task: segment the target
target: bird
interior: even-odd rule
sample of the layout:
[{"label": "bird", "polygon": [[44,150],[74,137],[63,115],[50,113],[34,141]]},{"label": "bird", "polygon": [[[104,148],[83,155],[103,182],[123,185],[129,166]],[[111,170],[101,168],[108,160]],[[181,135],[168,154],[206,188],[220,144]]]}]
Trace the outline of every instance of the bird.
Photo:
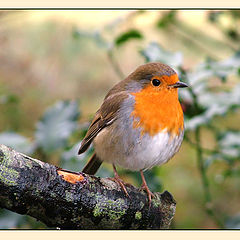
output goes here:
[{"label": "bird", "polygon": [[94,175],[104,161],[113,165],[114,176],[113,180],[120,185],[125,194],[129,197],[125,184],[118,174],[116,166],[133,171],[140,172],[142,180],[142,185],[141,189],[145,190],[150,204],[154,195],[149,188],[145,179],[143,172],[153,167],[162,165],[169,161],[179,150],[184,136],[184,118],[182,108],[178,96],[178,88],[184,88],[189,86],[185,83],[180,81],[176,72],[168,65],[158,62],[150,62],[138,67],[123,80],[116,84],[107,94],[101,106],[95,115],[81,144],[78,154],[85,152],[93,142],[94,151],[93,155],[84,167],[82,172],[87,174]]}]

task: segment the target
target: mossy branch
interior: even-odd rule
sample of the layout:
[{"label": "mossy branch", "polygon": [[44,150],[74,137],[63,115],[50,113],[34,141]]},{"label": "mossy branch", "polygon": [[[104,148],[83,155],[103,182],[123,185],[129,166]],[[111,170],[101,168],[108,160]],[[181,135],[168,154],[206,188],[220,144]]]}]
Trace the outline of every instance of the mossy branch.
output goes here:
[{"label": "mossy branch", "polygon": [[130,198],[126,197],[122,190],[115,182],[107,178],[101,178],[87,175],[83,173],[76,173],[61,169],[54,166],[29,157],[3,145],[0,145],[0,207],[5,208],[20,214],[26,214],[36,218],[50,227],[58,227],[62,229],[161,229],[168,228],[174,215],[176,204],[170,193],[166,191],[161,194],[156,192],[150,208],[147,196],[145,192],[140,191],[131,185],[126,185]]}]

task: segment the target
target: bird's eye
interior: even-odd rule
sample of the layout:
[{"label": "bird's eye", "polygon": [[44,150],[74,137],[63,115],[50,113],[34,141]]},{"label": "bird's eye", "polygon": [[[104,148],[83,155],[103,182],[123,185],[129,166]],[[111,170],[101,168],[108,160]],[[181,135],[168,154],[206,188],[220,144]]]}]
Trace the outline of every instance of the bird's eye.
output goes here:
[{"label": "bird's eye", "polygon": [[157,79],[153,78],[155,79],[152,79],[152,82],[153,86],[159,86],[161,83],[161,81]]}]

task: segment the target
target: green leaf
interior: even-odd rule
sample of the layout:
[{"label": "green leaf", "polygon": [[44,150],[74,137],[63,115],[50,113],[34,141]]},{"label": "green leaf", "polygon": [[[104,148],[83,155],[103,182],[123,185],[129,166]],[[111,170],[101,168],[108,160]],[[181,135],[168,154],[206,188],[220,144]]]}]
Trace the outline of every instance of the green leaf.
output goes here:
[{"label": "green leaf", "polygon": [[238,131],[235,132],[231,131],[227,131],[219,141],[220,148],[222,153],[229,156],[234,158],[238,158],[240,155],[240,132]]},{"label": "green leaf", "polygon": [[223,147],[227,147],[232,146],[239,147],[240,145],[240,132],[234,132],[228,131],[220,141],[221,146]]},{"label": "green leaf", "polygon": [[176,17],[177,11],[173,11],[175,10],[171,11],[170,11],[158,20],[157,25],[158,28],[163,28],[167,27],[169,23],[173,23],[176,19]]},{"label": "green leaf", "polygon": [[[206,93],[211,95],[208,90],[208,86],[209,78],[213,77],[217,77],[222,80],[222,83],[226,81],[228,76],[232,74],[237,75],[239,74],[240,64],[240,52],[236,52],[233,56],[227,59],[220,61],[214,61],[208,58],[205,62],[200,64],[194,69],[192,71],[187,73],[187,77],[189,84],[195,93],[196,94],[201,97],[202,95],[206,94]],[[218,97],[216,94],[213,98]]]},{"label": "green leaf", "polygon": [[79,39],[81,35],[79,30],[77,29],[79,28],[74,27],[72,30],[72,37],[77,40]]},{"label": "green leaf", "polygon": [[212,93],[205,88],[201,90],[200,89],[196,90],[197,88],[195,83],[195,85],[191,85],[191,86],[194,90],[195,94],[197,94],[198,98],[198,104],[204,108],[202,109],[206,109],[204,112],[190,119],[186,119],[185,125],[188,130],[192,130],[196,128],[198,126],[207,124],[216,116],[220,116],[224,115],[230,111],[239,108],[240,96],[240,84],[235,85],[230,92],[222,92]]},{"label": "green leaf", "polygon": [[10,94],[8,95],[1,95],[0,98],[0,104],[14,103],[18,103],[19,101],[19,99],[17,95]]},{"label": "green leaf", "polygon": [[227,107],[225,106],[220,106],[216,104],[211,105],[206,111],[201,114],[194,117],[190,119],[186,119],[185,124],[185,129],[188,130],[193,130],[197,128],[197,127],[202,125],[206,125],[211,121],[213,117],[220,115],[224,115],[227,111]]},{"label": "green leaf", "polygon": [[173,67],[176,67],[174,68],[181,66],[183,62],[183,57],[181,52],[172,53],[163,49],[158,43],[154,42],[151,42],[144,50],[140,51],[140,52],[146,60],[148,62],[161,62]]},{"label": "green leaf", "polygon": [[71,135],[77,128],[77,122],[79,115],[79,109],[78,111],[79,106],[78,102],[74,101],[59,101],[53,106],[48,109],[44,114],[41,120],[37,123],[36,132],[35,137],[36,135],[36,142],[38,146],[42,148],[44,152],[49,153],[61,148],[65,147],[67,143],[67,140]]},{"label": "green leaf", "polygon": [[[233,178],[233,177],[238,179],[240,176],[240,168],[228,168],[230,169],[225,169],[227,170],[223,171],[223,177],[225,178],[229,178],[229,177]],[[232,166],[234,162],[233,162],[234,160],[232,160],[231,163]]]},{"label": "green leaf", "polygon": [[213,23],[217,23],[219,21],[219,17],[221,16],[223,12],[217,11],[211,11],[213,12],[208,12],[208,20]]},{"label": "green leaf", "polygon": [[13,132],[4,132],[0,134],[0,144],[3,144],[7,146],[11,147],[15,150],[26,154],[32,154],[34,150],[33,144],[31,144],[31,143],[28,139],[23,136]]},{"label": "green leaf", "polygon": [[[219,133],[218,142],[218,150],[217,152],[212,154],[207,157],[205,163],[206,167],[207,167],[213,163],[213,162],[220,161],[228,163],[230,165],[232,165],[234,161],[239,160],[240,152],[240,132],[238,131],[227,131],[223,133]],[[231,168],[231,169],[226,170],[222,176],[227,177],[237,175],[239,176],[240,170],[240,169],[235,169]]]},{"label": "green leaf", "polygon": [[132,39],[138,39],[138,40],[143,38],[143,36],[140,31],[139,31],[135,29],[132,29],[128,31],[119,35],[115,40],[115,44],[116,46],[120,46],[127,42],[128,41]]},{"label": "green leaf", "polygon": [[237,51],[234,55],[228,58],[221,61],[212,61],[214,60],[208,58],[205,62],[198,65],[191,76],[189,78],[192,84],[195,83],[200,80],[204,80],[206,81],[211,77],[216,76],[225,81],[227,77],[231,74],[238,74],[238,73],[240,66],[240,51]]}]

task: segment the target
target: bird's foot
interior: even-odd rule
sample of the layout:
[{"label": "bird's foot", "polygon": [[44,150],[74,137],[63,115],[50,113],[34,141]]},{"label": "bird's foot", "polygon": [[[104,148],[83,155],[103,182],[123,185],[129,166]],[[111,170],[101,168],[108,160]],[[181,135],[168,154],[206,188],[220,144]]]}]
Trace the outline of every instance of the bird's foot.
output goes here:
[{"label": "bird's foot", "polygon": [[142,191],[140,190],[144,190],[148,193],[147,194],[149,201],[149,206],[151,203],[151,201],[154,196],[154,195],[150,190],[147,185],[146,185],[143,183],[139,190]]},{"label": "bird's foot", "polygon": [[110,178],[117,183],[119,186],[120,184],[120,186],[124,192],[127,197],[130,197],[125,186],[125,183],[122,181],[124,180],[122,180],[118,177],[115,176],[114,178]]},{"label": "bird's foot", "polygon": [[113,166],[114,174],[114,178],[110,178],[117,183],[119,186],[120,184],[120,186],[124,192],[126,196],[130,198],[130,197],[125,186],[125,185],[124,181],[120,178],[116,170],[116,168],[114,164]]},{"label": "bird's foot", "polygon": [[140,189],[140,190],[144,190],[148,193],[147,194],[149,201],[149,207],[150,209],[152,197],[154,197],[154,195],[150,190],[147,185],[145,178],[143,174],[143,173],[142,169],[140,172],[142,180],[142,185]]}]

